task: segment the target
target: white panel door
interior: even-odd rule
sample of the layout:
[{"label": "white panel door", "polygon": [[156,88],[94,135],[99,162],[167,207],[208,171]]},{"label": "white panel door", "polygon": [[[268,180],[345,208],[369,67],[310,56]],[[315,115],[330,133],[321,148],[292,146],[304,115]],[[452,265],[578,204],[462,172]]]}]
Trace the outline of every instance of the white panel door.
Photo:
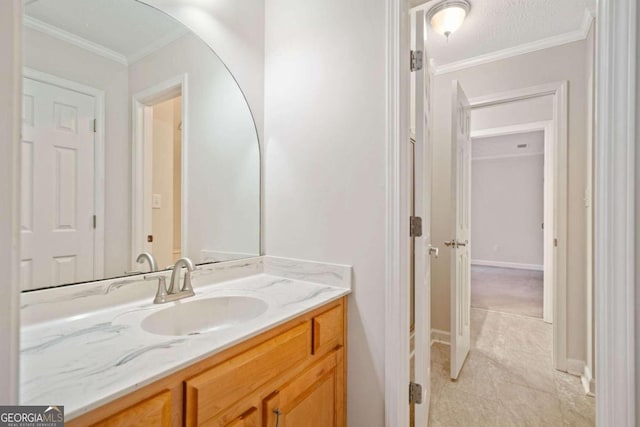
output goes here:
[{"label": "white panel door", "polygon": [[81,93],[31,79],[24,78],[21,204],[21,280],[22,290],[94,279],[94,136],[95,98]]},{"label": "white panel door", "polygon": [[470,176],[471,156],[470,122],[471,112],[469,101],[458,81],[453,80],[452,95],[452,197],[453,211],[455,218],[454,235],[452,240],[445,244],[451,248],[451,325],[450,338],[451,336],[450,375],[452,379],[456,379],[462,368],[470,348],[470,225],[470,193],[471,180]]},{"label": "white panel door", "polygon": [[430,85],[429,59],[426,51],[424,10],[415,11],[413,49],[423,51],[423,69],[413,72],[414,130],[415,134],[414,151],[414,215],[422,218],[422,237],[415,237],[414,256],[414,308],[415,312],[414,333],[415,344],[414,367],[414,381],[423,386],[423,403],[414,407],[414,426],[427,426],[430,401],[430,324],[430,260],[429,249],[431,245],[431,181],[430,177],[431,157],[430,122],[430,110],[429,105]]}]

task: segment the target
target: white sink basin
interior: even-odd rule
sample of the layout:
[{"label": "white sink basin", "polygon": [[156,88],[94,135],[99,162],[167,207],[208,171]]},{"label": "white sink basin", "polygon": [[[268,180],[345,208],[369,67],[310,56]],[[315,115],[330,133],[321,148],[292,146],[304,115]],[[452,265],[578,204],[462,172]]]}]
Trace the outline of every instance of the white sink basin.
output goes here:
[{"label": "white sink basin", "polygon": [[141,323],[141,327],[146,331],[154,334],[175,336],[194,335],[225,329],[253,319],[264,313],[268,307],[265,301],[257,298],[241,296],[228,296],[188,301],[179,301],[170,307],[146,316]]}]

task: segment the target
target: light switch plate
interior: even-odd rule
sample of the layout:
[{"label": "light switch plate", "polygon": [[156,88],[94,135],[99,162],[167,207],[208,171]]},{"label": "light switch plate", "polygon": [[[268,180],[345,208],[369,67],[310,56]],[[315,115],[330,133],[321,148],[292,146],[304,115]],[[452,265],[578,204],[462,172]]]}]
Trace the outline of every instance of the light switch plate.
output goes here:
[{"label": "light switch plate", "polygon": [[161,194],[153,194],[152,197],[152,208],[155,209],[160,209],[162,206],[162,198]]}]

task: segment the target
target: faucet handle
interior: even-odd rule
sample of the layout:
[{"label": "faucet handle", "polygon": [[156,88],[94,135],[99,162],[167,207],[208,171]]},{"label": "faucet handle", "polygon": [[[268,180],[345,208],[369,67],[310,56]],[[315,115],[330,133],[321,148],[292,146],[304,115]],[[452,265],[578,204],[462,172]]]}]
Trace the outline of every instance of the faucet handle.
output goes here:
[{"label": "faucet handle", "polygon": [[156,276],[154,277],[148,277],[150,278],[145,277],[145,280],[151,280],[155,279],[158,280],[158,286],[155,298],[154,299],[154,303],[157,304],[166,302],[168,294],[166,283],[166,276]]}]

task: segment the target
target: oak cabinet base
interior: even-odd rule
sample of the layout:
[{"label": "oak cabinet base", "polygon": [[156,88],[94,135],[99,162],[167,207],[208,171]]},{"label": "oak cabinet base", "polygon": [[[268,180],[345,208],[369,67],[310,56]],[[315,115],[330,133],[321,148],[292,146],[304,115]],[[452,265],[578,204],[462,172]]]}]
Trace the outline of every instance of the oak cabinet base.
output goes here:
[{"label": "oak cabinet base", "polygon": [[345,398],[346,358],[346,297],[306,314],[171,375],[106,405],[68,422],[69,426],[99,426],[103,427],[146,426],[297,427],[344,427],[346,423]]}]

